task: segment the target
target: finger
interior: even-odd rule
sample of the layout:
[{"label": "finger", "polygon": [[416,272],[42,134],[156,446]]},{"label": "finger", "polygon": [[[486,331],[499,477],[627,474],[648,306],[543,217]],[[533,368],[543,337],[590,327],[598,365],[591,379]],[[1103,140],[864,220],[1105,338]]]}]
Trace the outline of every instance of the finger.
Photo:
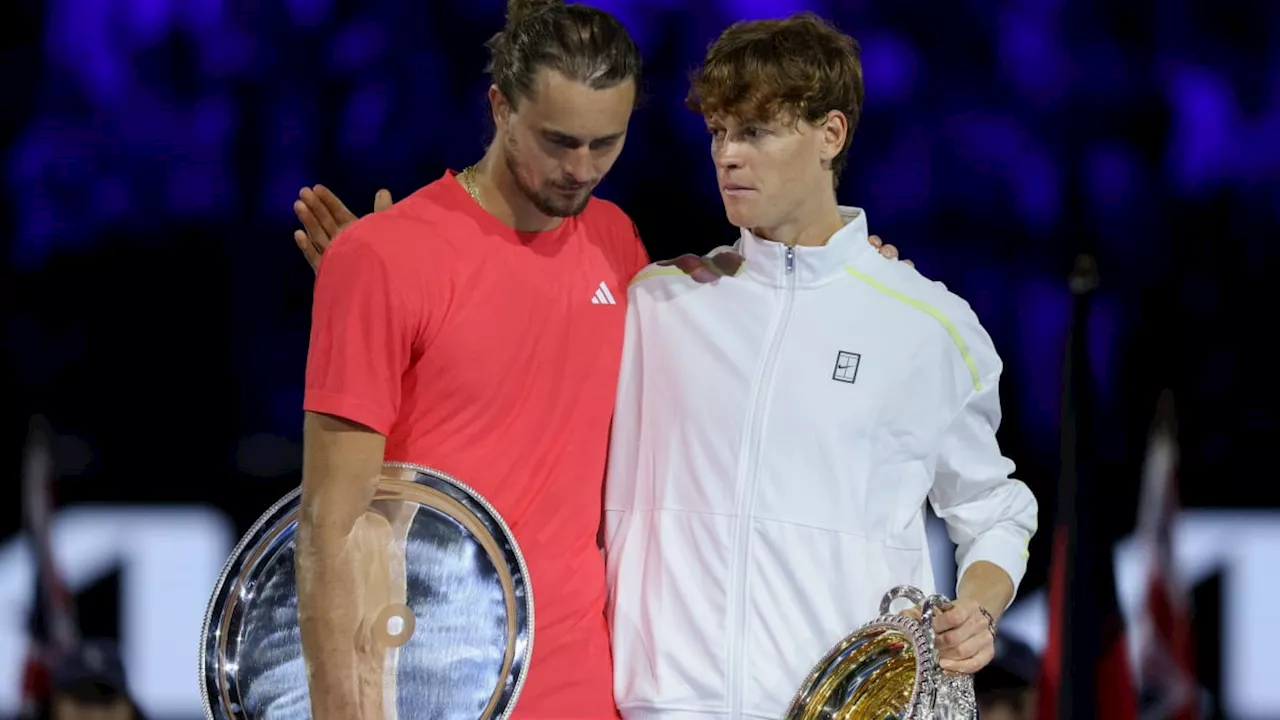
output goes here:
[{"label": "finger", "polygon": [[391,207],[393,203],[392,201],[392,197],[389,191],[385,189],[381,189],[375,194],[374,209],[375,212],[381,212]]},{"label": "finger", "polygon": [[922,616],[919,609],[914,607],[902,610],[898,614],[916,621],[920,621]]},{"label": "finger", "polygon": [[959,607],[954,606],[946,611],[934,614],[933,623],[934,630],[937,635],[941,635],[962,626],[968,618]]},{"label": "finger", "polygon": [[317,251],[322,252],[327,248],[332,238],[324,229],[308,205],[300,199],[294,203],[294,212],[302,224],[309,242]]},{"label": "finger", "polygon": [[990,645],[993,645],[993,640],[987,632],[984,637],[983,635],[972,636],[958,643],[954,647],[950,653],[953,657],[960,658],[966,658],[978,656]]},{"label": "finger", "polygon": [[909,259],[904,259],[900,262],[903,262],[905,264],[910,267],[915,268],[915,265],[913,261]]},{"label": "finger", "polygon": [[340,224],[333,214],[328,206],[312,188],[304,188],[300,193],[300,197],[317,219],[330,241],[337,235],[340,229]]},{"label": "finger", "polygon": [[658,265],[675,266],[701,284],[713,282],[720,277],[719,273],[705,262],[703,258],[692,254],[686,254],[673,259],[659,262]]},{"label": "finger", "polygon": [[717,254],[710,258],[710,264],[724,276],[733,277],[737,276],[741,271],[744,265],[744,258],[736,253],[730,251],[726,251]]},{"label": "finger", "polygon": [[312,188],[304,187],[299,193],[299,200],[313,219],[321,234],[325,236],[326,240],[331,240],[337,233],[337,225],[328,209]]},{"label": "finger", "polygon": [[938,653],[938,660],[940,665],[950,665],[952,669],[968,672],[975,672],[988,663],[994,658],[994,642],[988,641],[979,643],[970,652],[945,653]]},{"label": "finger", "polygon": [[970,611],[967,607],[955,606],[952,610],[943,614],[946,618],[945,622],[950,625],[944,632],[953,633],[953,637],[964,638],[985,632],[989,633],[984,617],[978,613]]},{"label": "finger", "polygon": [[976,673],[989,664],[994,657],[994,648],[988,648],[975,656],[961,660],[949,659],[939,659],[939,665],[943,670],[971,675]]},{"label": "finger", "polygon": [[968,645],[971,649],[963,655],[973,654],[973,643],[985,643],[993,641],[989,628],[980,616],[975,615],[967,619],[964,623],[945,632],[935,635],[935,645],[940,649],[944,649],[949,652]]},{"label": "finger", "polygon": [[942,670],[955,673],[971,675],[976,673],[984,665],[979,664],[976,659],[957,660],[947,659],[939,659],[939,666]]},{"label": "finger", "polygon": [[722,276],[714,266],[709,264],[702,259],[694,256],[686,256],[685,258],[681,258],[677,265],[687,274],[700,284],[713,283]]},{"label": "finger", "polygon": [[294,235],[295,243],[303,253],[304,257],[313,270],[317,270],[321,259],[321,254],[312,244],[309,240],[305,232],[301,230],[295,230]]},{"label": "finger", "polygon": [[944,635],[935,636],[935,648],[941,657],[946,657],[954,659],[960,659],[972,655],[973,651],[966,653],[961,650],[968,644],[972,645],[974,640],[973,636],[961,635],[959,630],[954,630]]},{"label": "finger", "polygon": [[889,244],[884,244],[880,249],[880,254],[889,259],[898,259],[898,251],[895,245]]},{"label": "finger", "polygon": [[976,652],[976,648],[987,640],[975,634],[971,634],[967,628],[956,629],[942,635],[935,636],[935,648],[943,655],[953,658],[961,658],[970,656]]},{"label": "finger", "polygon": [[870,244],[874,247],[879,248],[883,245],[883,241],[879,236],[875,235],[871,235],[868,239]]},{"label": "finger", "polygon": [[333,219],[338,229],[358,219],[333,192],[325,186],[317,184],[313,189],[317,197],[323,204],[325,209]]}]

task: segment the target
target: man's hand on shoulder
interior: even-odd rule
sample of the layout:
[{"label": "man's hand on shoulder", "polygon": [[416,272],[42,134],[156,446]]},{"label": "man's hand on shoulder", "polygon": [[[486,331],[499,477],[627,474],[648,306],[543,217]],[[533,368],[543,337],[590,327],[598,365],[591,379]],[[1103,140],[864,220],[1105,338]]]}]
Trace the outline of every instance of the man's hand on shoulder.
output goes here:
[{"label": "man's hand on shoulder", "polygon": [[[884,243],[880,237],[872,234],[869,238],[869,243],[874,247],[878,249],[881,255],[888,259],[899,259],[899,252],[895,245]],[[914,262],[909,259],[901,259],[902,263],[914,268]]]},{"label": "man's hand on shoulder", "polygon": [[[294,240],[313,270],[317,271],[324,252],[340,232],[357,218],[332,191],[321,185],[302,188],[293,206],[295,214],[303,225],[303,229],[294,231]],[[383,189],[376,193],[374,201],[374,212],[384,211],[393,205],[389,190]]]},{"label": "man's hand on shoulder", "polygon": [[[673,259],[657,262],[661,266],[671,266],[679,268],[699,283],[711,283],[724,276],[734,277],[740,272],[743,262],[742,255],[729,251],[710,255],[699,256],[692,254],[685,254]],[[880,254],[889,259],[899,259],[898,249],[893,245],[884,243],[878,236],[871,235],[868,242],[879,250]],[[914,267],[912,260],[901,260],[905,264]]]},{"label": "man's hand on shoulder", "polygon": [[739,254],[729,251],[710,255],[699,256],[692,254],[685,254],[673,259],[656,262],[660,266],[670,266],[677,267],[696,281],[700,283],[709,283],[725,276],[734,276],[739,273],[743,264],[743,259]]}]

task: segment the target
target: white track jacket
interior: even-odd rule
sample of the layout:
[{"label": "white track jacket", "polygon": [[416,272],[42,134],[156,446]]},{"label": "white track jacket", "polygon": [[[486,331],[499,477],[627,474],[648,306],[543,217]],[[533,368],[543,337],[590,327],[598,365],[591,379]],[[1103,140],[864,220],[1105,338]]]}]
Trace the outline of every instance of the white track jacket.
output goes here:
[{"label": "white track jacket", "polygon": [[616,699],[626,719],[780,718],[809,670],[840,639],[877,615],[881,595],[899,583],[934,591],[924,520],[926,498],[945,522],[957,547],[958,578],[973,561],[987,560],[1006,570],[1017,586],[1025,572],[1028,542],[1036,527],[1037,503],[997,445],[1001,360],[968,304],[905,264],[885,259],[868,244],[865,214],[842,207],[848,223],[822,247],[787,247],[743,232],[734,249],[746,258],[739,276],[701,285],[674,268],[649,266],[630,285],[625,342],[605,493],[605,530]]}]

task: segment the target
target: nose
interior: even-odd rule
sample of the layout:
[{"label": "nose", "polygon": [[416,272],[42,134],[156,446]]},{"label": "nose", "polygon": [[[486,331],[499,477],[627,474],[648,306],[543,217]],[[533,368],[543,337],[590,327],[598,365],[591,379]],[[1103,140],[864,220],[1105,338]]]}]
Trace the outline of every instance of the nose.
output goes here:
[{"label": "nose", "polygon": [[568,154],[564,167],[565,174],[576,183],[583,184],[590,182],[593,174],[593,158],[588,148],[580,148]]},{"label": "nose", "polygon": [[738,144],[730,140],[725,140],[713,144],[712,155],[716,167],[721,170],[730,170],[742,168],[742,162],[739,154],[736,149]]}]

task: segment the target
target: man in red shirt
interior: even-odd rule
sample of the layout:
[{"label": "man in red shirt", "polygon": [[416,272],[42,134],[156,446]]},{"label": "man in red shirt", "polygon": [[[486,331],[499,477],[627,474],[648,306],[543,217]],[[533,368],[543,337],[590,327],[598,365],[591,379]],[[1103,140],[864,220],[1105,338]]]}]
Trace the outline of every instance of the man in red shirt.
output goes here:
[{"label": "man in red shirt", "polygon": [[507,26],[491,42],[493,84],[489,94],[497,134],[482,161],[460,173],[449,172],[387,210],[358,220],[331,246],[317,275],[305,388],[304,461],[298,543],[298,608],[314,718],[328,720],[380,717],[381,691],[364,692],[355,641],[362,600],[359,523],[370,503],[383,460],[434,466],[462,479],[493,503],[518,539],[528,565],[537,614],[537,642],[515,716],[523,718],[615,718],[602,556],[596,544],[607,439],[620,359],[627,283],[649,261],[631,220],[614,205],[591,195],[622,149],[639,84],[640,55],[624,28],[609,14],[589,7],[537,0],[512,0]]}]

